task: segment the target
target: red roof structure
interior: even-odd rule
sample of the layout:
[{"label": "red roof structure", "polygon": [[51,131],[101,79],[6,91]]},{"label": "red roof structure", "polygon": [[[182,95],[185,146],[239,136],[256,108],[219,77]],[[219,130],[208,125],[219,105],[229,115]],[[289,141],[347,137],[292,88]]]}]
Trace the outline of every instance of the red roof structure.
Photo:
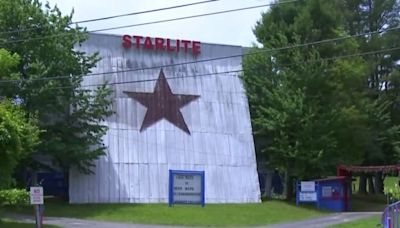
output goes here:
[{"label": "red roof structure", "polygon": [[400,170],[400,164],[396,165],[392,165],[376,166],[365,166],[345,165],[338,165],[337,168],[337,175],[340,176],[344,176],[343,174],[347,172],[360,172],[369,173],[380,172],[387,173],[391,172],[398,171]]}]

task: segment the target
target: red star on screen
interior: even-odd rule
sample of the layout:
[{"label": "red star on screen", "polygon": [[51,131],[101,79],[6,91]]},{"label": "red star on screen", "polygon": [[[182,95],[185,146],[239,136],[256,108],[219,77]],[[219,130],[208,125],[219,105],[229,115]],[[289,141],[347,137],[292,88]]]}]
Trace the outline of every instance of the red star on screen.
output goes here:
[{"label": "red star on screen", "polygon": [[190,132],[181,112],[180,109],[191,102],[201,97],[197,95],[175,94],[172,91],[166,79],[162,69],[161,68],[153,93],[134,92],[124,91],[125,94],[134,99],[147,108],[147,109],[140,131],[144,130],[157,122],[162,119],[165,119],[188,134],[190,135]]}]

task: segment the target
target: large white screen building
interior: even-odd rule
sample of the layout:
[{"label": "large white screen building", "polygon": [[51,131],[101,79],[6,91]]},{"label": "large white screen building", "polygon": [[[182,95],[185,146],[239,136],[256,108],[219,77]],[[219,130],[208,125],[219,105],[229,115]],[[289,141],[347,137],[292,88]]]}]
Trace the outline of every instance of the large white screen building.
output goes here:
[{"label": "large white screen building", "polygon": [[[89,40],[77,48],[88,53],[99,52],[101,59],[92,73],[114,72],[85,77],[83,86],[97,85],[108,81],[113,91],[112,97],[114,114],[104,122],[110,128],[104,138],[104,142],[107,147],[107,154],[98,160],[93,175],[80,174],[77,170],[71,169],[69,176],[69,195],[71,203],[123,202],[132,203],[152,203],[168,201],[168,170],[192,170],[205,172],[205,203],[233,203],[260,202],[260,193],[248,103],[243,86],[239,77],[241,68],[243,47],[171,40],[156,38],[141,38],[137,47],[135,38],[115,35],[91,34]],[[232,58],[219,58],[236,55]]]}]

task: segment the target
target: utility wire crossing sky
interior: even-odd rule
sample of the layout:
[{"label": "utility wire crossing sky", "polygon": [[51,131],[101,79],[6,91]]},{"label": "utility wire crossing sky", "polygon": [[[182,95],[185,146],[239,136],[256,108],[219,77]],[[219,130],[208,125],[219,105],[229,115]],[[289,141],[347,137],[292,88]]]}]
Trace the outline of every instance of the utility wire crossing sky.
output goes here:
[{"label": "utility wire crossing sky", "polygon": [[[198,40],[202,42],[235,45],[250,46],[257,41],[252,31],[257,21],[261,19],[261,13],[266,11],[269,7],[262,7],[241,11],[221,14],[170,22],[159,24],[154,24],[129,28],[125,28],[104,32],[111,34],[133,34],[156,37],[168,37],[174,39],[181,39]],[[174,0],[165,1],[161,0],[146,1],[132,0],[116,0],[111,2],[107,0],[85,1],[79,0],[42,0],[43,5],[47,1],[54,7],[55,3],[64,14],[68,14],[74,9],[74,14],[73,21],[82,21],[90,19],[155,9],[199,2],[195,0],[190,1]],[[144,23],[172,18],[189,16],[252,6],[273,3],[269,0],[221,0],[217,1],[174,9],[111,19],[81,24],[87,27],[89,31],[125,25]]]}]

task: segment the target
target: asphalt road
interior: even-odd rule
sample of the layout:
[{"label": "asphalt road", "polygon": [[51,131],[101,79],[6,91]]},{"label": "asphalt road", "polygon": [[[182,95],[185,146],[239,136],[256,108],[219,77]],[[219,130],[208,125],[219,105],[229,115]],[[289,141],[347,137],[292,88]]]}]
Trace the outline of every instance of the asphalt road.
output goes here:
[{"label": "asphalt road", "polygon": [[[290,223],[280,224],[269,226],[267,227],[270,228],[298,228],[302,227],[306,228],[321,228],[342,223],[344,223],[360,219],[382,214],[382,212],[348,212],[344,213],[337,213],[332,215],[320,217],[303,221],[301,221]],[[381,222],[377,221],[377,225]]]},{"label": "asphalt road", "polygon": [[[268,226],[258,226],[257,228],[265,227],[266,228],[322,228],[341,223],[353,221],[359,219],[365,218],[376,215],[380,215],[382,212],[351,212],[347,213],[338,213],[327,216],[320,217],[313,219],[289,223],[279,224]],[[184,227],[182,226],[152,225],[122,223],[87,220],[68,218],[47,217],[43,219],[45,224],[50,224],[55,225],[66,228],[140,228],[163,228]],[[18,221],[30,223],[34,223],[34,220],[32,216],[21,215],[13,214],[8,214],[7,217]]]}]

